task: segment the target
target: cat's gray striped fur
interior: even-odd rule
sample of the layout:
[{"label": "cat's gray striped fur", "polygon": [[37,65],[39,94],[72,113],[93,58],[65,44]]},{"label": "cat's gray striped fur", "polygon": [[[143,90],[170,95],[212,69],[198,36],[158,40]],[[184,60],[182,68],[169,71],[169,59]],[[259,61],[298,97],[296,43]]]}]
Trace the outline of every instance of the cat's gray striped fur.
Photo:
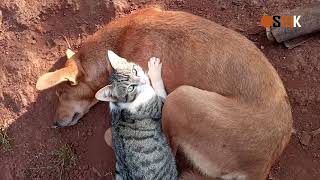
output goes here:
[{"label": "cat's gray striped fur", "polygon": [[[163,88],[162,91],[155,91],[151,86],[148,78],[139,66],[123,60],[117,61],[116,58],[121,58],[109,52],[109,60],[114,70],[111,80],[111,85],[107,86],[99,91],[96,96],[100,100],[110,101],[110,107],[112,115],[112,143],[116,158],[116,180],[122,180],[172,180],[177,179],[177,173],[175,161],[170,148],[162,131],[161,126],[161,111],[164,101],[166,95],[161,77],[161,65],[159,60],[154,58],[149,60],[149,71],[156,70],[160,79],[154,76],[150,77],[152,84],[160,83],[157,88]],[[157,92],[163,92],[165,93],[155,93]]]}]

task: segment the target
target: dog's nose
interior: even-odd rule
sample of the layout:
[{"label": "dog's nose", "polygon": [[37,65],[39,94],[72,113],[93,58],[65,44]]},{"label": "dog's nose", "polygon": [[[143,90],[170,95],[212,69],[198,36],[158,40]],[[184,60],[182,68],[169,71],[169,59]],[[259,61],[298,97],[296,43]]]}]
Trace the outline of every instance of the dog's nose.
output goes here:
[{"label": "dog's nose", "polygon": [[51,127],[55,128],[60,127],[60,125],[58,121],[54,121],[53,124],[53,126]]}]

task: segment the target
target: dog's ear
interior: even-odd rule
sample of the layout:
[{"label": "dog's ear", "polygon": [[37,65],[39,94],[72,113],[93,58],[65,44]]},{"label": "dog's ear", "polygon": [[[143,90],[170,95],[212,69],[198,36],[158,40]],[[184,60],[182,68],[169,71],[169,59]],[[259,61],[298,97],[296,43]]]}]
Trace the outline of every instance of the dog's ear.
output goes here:
[{"label": "dog's ear", "polygon": [[95,98],[101,101],[115,102],[117,100],[113,98],[112,95],[111,91],[112,89],[112,85],[108,85],[102,88],[95,94]]},{"label": "dog's ear", "polygon": [[127,62],[127,60],[119,56],[112,51],[110,50],[109,49],[107,54],[108,54],[107,60],[108,59],[112,67],[113,68],[115,69],[120,68],[124,65],[122,64],[126,64]]},{"label": "dog's ear", "polygon": [[72,85],[76,85],[77,83],[77,78],[80,74],[80,72],[76,62],[73,60],[68,60],[66,63],[64,68],[57,70],[56,71],[47,73],[40,76],[38,80],[37,79],[36,88],[39,90],[44,90],[49,88],[66,81],[70,81]]}]

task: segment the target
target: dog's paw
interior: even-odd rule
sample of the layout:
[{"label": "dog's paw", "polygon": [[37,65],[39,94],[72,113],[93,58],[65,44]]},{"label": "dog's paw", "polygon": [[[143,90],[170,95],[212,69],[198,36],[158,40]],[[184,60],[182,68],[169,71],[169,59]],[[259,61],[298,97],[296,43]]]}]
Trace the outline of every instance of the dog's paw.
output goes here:
[{"label": "dog's paw", "polygon": [[161,81],[161,75],[162,63],[161,63],[159,58],[153,57],[151,58],[150,59],[148,63],[148,69],[149,67],[148,74],[150,79],[152,83],[154,83],[158,81]]}]

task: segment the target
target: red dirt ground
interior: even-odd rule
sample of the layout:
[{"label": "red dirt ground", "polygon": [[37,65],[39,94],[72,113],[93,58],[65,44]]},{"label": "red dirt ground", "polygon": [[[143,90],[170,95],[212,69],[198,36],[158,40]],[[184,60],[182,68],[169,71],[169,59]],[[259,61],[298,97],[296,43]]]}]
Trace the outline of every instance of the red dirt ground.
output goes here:
[{"label": "red dirt ground", "polygon": [[[106,0],[1,0],[0,8],[0,57],[0,126],[6,129],[8,135],[11,139],[11,149],[7,152],[0,150],[0,180],[21,179],[59,179],[62,173],[62,179],[111,179],[114,165],[112,150],[106,146],[103,140],[103,134],[110,122],[106,104],[98,104],[84,117],[78,125],[65,129],[51,129],[50,127],[57,101],[55,94],[55,88],[38,93],[35,88],[36,81],[40,74],[62,67],[66,59],[64,53],[67,47],[63,35],[68,39],[73,49],[77,49],[88,35],[92,34],[110,20],[144,7],[150,4],[159,4],[170,10],[180,10],[189,12],[217,22],[241,33],[254,42],[266,55],[279,73],[288,91],[293,110],[295,132],[288,147],[277,163],[273,167],[269,179],[278,180],[320,180],[320,135],[307,139],[301,134],[305,131],[309,132],[320,127],[320,81],[320,38],[319,34],[314,36],[306,43],[296,48],[289,50],[280,45],[268,41],[263,30],[258,23],[261,16],[265,14],[275,15],[279,12],[319,1],[305,0],[242,0],[232,0],[228,1],[218,0],[120,0],[116,1]],[[74,164],[60,169],[54,166],[58,158],[56,153],[64,144],[68,144],[75,153],[77,158]]]}]

